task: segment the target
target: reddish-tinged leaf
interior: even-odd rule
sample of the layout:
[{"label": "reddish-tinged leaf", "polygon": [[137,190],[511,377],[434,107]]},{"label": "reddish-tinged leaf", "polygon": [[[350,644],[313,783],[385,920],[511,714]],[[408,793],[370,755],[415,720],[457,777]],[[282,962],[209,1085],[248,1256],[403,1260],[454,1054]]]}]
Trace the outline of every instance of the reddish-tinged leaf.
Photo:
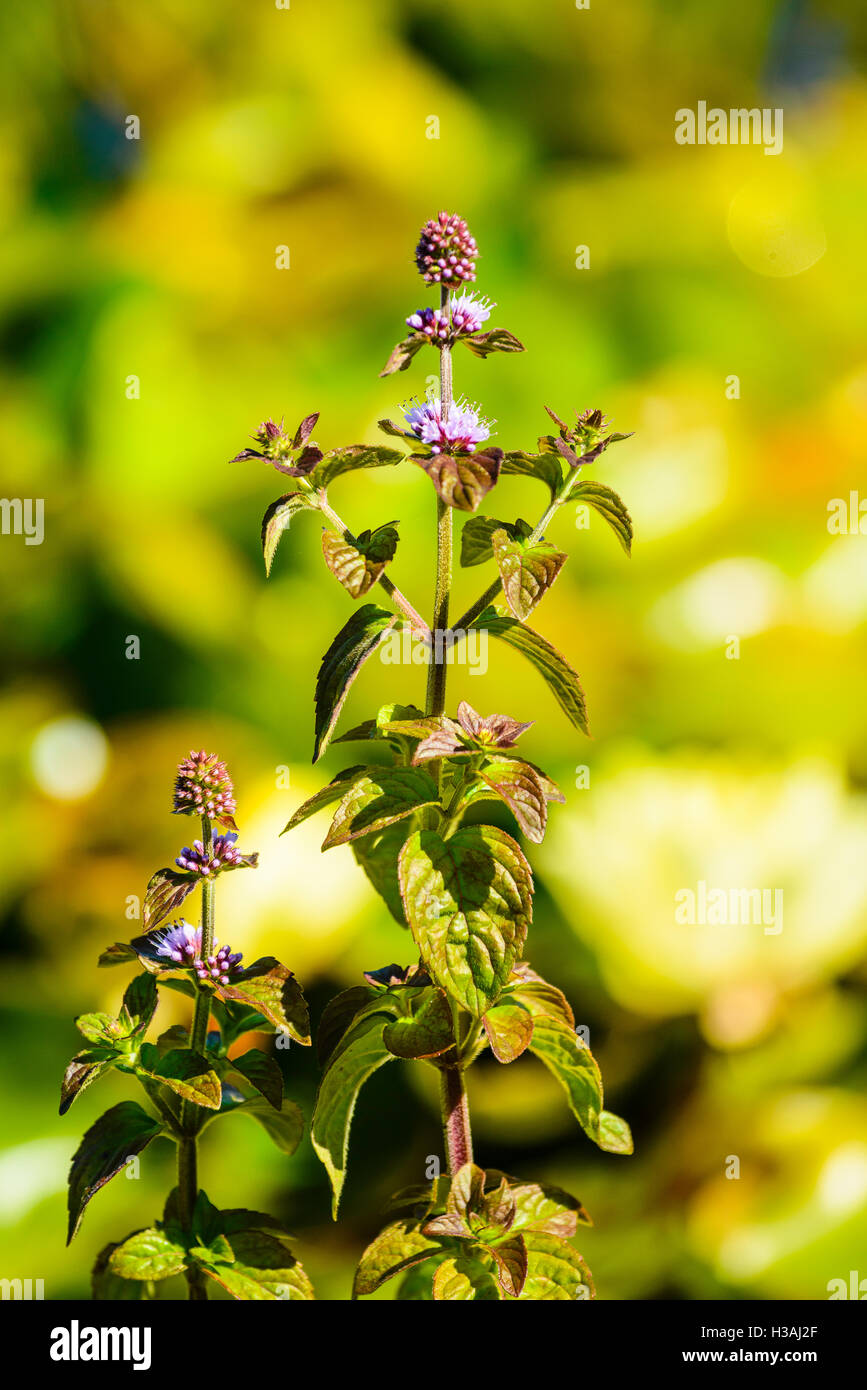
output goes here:
[{"label": "reddish-tinged leaf", "polygon": [[530,1013],[517,1002],[503,1002],[487,1011],[483,1019],[484,1029],[495,1057],[502,1063],[509,1063],[517,1059],[529,1047],[533,1032],[533,1019]]},{"label": "reddish-tinged leaf", "polygon": [[409,461],[416,464],[426,472],[431,479],[440,498],[445,504],[458,510],[474,512],[486,495],[497,482],[503,458],[503,450],[496,448],[490,448],[481,452],[454,455],[441,453],[424,457],[416,455],[410,457]]},{"label": "reddish-tinged leaf", "polygon": [[351,596],[356,599],[366,594],[378,580],[395,553],[398,541],[398,533],[392,522],[378,528],[372,533],[366,532],[352,541],[334,531],[322,530],[323,555],[330,570]]},{"label": "reddish-tinged leaf", "polygon": [[292,972],[273,957],[264,957],[255,962],[245,970],[237,983],[226,985],[214,985],[214,991],[219,998],[238,1002],[255,1009],[279,1032],[285,1032],[304,1046],[311,1045],[309,1013],[301,988]]},{"label": "reddish-tinged leaf", "polygon": [[142,912],[143,925],[149,933],[167,917],[173,914],[197,885],[199,881],[194,874],[183,872],[167,867],[156,872],[148,882]]},{"label": "reddish-tinged leaf", "polygon": [[541,780],[533,767],[519,759],[500,757],[489,759],[479,774],[482,782],[494,792],[512,811],[522,832],[534,843],[539,843],[543,840],[547,822],[547,798]]},{"label": "reddish-tinged leaf", "polygon": [[528,1269],[528,1253],[523,1234],[517,1233],[494,1245],[487,1245],[486,1249],[493,1258],[497,1267],[496,1279],[508,1297],[517,1298],[524,1287]]},{"label": "reddish-tinged leaf", "polygon": [[322,846],[323,850],[358,839],[406,818],[422,807],[439,802],[438,788],[428,772],[418,768],[393,767],[377,769],[371,768],[353,781],[337,808],[329,832]]},{"label": "reddish-tinged leaf", "polygon": [[495,530],[491,536],[493,551],[503,584],[503,591],[510,609],[519,622],[525,621],[556,580],[567,558],[565,553],[544,542],[529,546],[519,540],[512,539],[505,530]]},{"label": "reddish-tinged leaf", "polygon": [[385,377],[399,371],[403,371],[407,369],[417,352],[430,341],[427,335],[420,333],[414,333],[394,346],[383,370],[379,373],[379,377]]}]

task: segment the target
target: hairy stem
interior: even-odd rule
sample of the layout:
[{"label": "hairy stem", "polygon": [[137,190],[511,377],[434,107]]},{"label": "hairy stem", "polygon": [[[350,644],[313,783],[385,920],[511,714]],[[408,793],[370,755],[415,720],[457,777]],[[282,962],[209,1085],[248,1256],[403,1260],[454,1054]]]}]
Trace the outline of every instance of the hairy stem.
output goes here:
[{"label": "hairy stem", "polygon": [[[423,637],[429,636],[429,629],[427,623],[401,591],[386,575],[381,574],[378,582],[388,595],[394,604],[404,615]],[[327,501],[323,492],[319,498],[318,505],[323,514],[350,545],[356,544],[356,538]]]},{"label": "hairy stem", "polygon": [[443,1067],[440,1072],[441,1084],[440,1094],[445,1148],[450,1173],[452,1177],[464,1164],[474,1162],[468,1105],[463,1073],[459,1066]]},{"label": "hairy stem", "polygon": [[[180,1219],[184,1230],[191,1230],[193,1213],[198,1192],[198,1159],[196,1134],[190,1132],[194,1123],[195,1106],[191,1102],[181,1101],[180,1124],[182,1135],[178,1143],[177,1163]],[[197,994],[189,1038],[189,1046],[195,1053],[204,1054],[207,1042],[207,1029],[210,1012],[210,996],[201,986]],[[202,883],[202,910],[201,925],[202,935],[201,958],[206,959],[213,953],[215,908],[214,901],[214,880],[204,877]],[[204,1277],[197,1270],[187,1269],[187,1278],[190,1300],[199,1301],[208,1300]],[[213,830],[209,817],[202,816],[202,840],[205,852],[209,857],[213,847]]]},{"label": "hairy stem", "polygon": [[[428,671],[426,714],[441,715],[445,710],[448,667],[445,658],[445,635],[449,628],[449,612],[453,557],[452,509],[437,497],[437,553],[435,594],[432,624],[433,640]],[[441,1107],[444,1139],[449,1171],[452,1175],[473,1159],[472,1142],[468,1104],[462,1069],[458,1064],[441,1069]],[[443,420],[448,419],[453,400],[452,358],[450,346],[443,346],[440,352],[440,397]],[[428,765],[430,772],[441,787],[441,763],[437,760]],[[459,1037],[457,1009],[453,1004],[452,1012],[456,1043]],[[441,287],[441,307],[448,308],[448,289]],[[452,812],[451,806],[446,814],[448,819]]]},{"label": "hairy stem", "polygon": [[[452,509],[437,496],[437,553],[434,609],[431,627],[434,639],[428,671],[426,710],[427,715],[440,715],[445,709],[447,666],[445,658],[444,639],[449,626],[449,612],[452,569],[453,536]],[[450,346],[444,345],[440,350],[440,401],[443,421],[448,419],[453,400],[452,361]],[[441,289],[441,307],[446,310],[448,303],[448,292],[444,285]],[[432,774],[439,780],[440,766],[438,762],[431,767]]]}]

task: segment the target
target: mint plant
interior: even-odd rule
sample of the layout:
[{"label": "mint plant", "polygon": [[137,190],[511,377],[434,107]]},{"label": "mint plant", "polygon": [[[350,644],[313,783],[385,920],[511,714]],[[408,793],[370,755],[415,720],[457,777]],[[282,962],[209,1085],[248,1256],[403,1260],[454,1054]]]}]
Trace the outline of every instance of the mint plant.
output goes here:
[{"label": "mint plant", "polygon": [[[261,530],[267,572],[288,524],[303,512],[320,515],[324,562],[354,601],[381,588],[391,607],[366,601],[349,619],[324,656],[315,686],[314,763],[333,742],[362,745],[356,761],[294,812],[286,831],[327,807],[332,817],[322,850],[347,844],[393,918],[411,934],[417,959],[371,971],[327,1006],[317,1035],[323,1073],[312,1122],[312,1143],[331,1180],[335,1219],[346,1175],[350,1122],[360,1089],[373,1072],[395,1058],[418,1062],[438,1071],[448,1175],[395,1197],[399,1215],[363,1253],[353,1295],[366,1295],[400,1275],[399,1299],[559,1299],[594,1296],[590,1273],[569,1240],[589,1217],[577,1200],[554,1188],[475,1165],[465,1076],[486,1047],[504,1065],[535,1053],[561,1083],[572,1112],[592,1142],[615,1155],[633,1151],[629,1126],[604,1108],[600,1069],[577,1031],[567,999],[522,959],[533,910],[533,873],[516,836],[481,819],[485,801],[504,802],[523,838],[537,844],[545,834],[549,803],[565,800],[555,783],[518,746],[531,725],[499,712],[482,717],[465,702],[447,713],[447,674],[457,646],[472,631],[495,637],[522,653],[539,672],[572,725],[587,733],[586,703],[577,674],[558,651],[527,623],[568,558],[546,537],[553,519],[568,502],[583,503],[604,517],[628,555],[633,534],[629,513],[611,487],[583,479],[583,470],[625,435],[610,432],[600,410],[584,410],[571,426],[547,409],[557,432],[542,434],[534,452],[490,445],[490,427],[478,407],[454,395],[452,354],[460,348],[480,357],[523,351],[522,343],[506,329],[486,327],[494,305],[464,287],[476,279],[477,246],[463,219],[442,212],[422,229],[415,260],[425,284],[439,291],[439,304],[418,309],[407,318],[408,333],[391,352],[381,376],[403,371],[426,349],[439,354],[439,396],[406,403],[401,425],[384,419],[379,427],[406,450],[361,444],[323,451],[312,439],[319,415],[307,415],[293,435],[269,419],[237,458],[262,458],[294,482],[267,510]],[[426,474],[435,488],[437,552],[433,617],[429,625],[387,572],[401,541],[395,520],[353,533],[331,505],[331,486],[351,470],[398,466],[408,462]],[[397,633],[408,635],[427,667],[425,707],[391,703],[335,740],[335,728],[350,688],[366,662]],[[493,489],[509,474],[534,479],[547,491],[548,504],[536,525],[475,514]],[[461,566],[493,565],[497,575],[459,621],[450,625],[454,513],[468,514],[460,536]]]},{"label": "mint plant", "polygon": [[[239,1042],[249,1033],[276,1033],[279,1043],[310,1044],[309,1014],[296,976],[272,956],[242,967],[242,956],[215,938],[216,881],[226,872],[257,866],[258,856],[238,850],[234,788],[224,762],[202,751],[192,753],[178,765],[173,812],[201,819],[201,837],[180,852],[173,867],[160,868],[149,880],[143,904],[144,933],[128,943],[115,943],[100,956],[100,966],[137,964],[143,967],[125,989],[118,1017],[99,1012],[80,1016],[75,1022],[88,1045],[71,1060],[62,1082],[60,1112],[64,1115],[78,1096],[103,1074],[115,1069],[137,1079],[143,1089],[145,1105],[129,1099],[112,1106],[89,1128],[74,1156],[69,1175],[69,1243],[79,1229],[87,1205],[96,1192],[161,1136],[176,1143],[178,1185],[169,1193],[161,1219],[102,1250],[94,1267],[92,1285],[94,1298],[131,1300],[155,1298],[157,1282],[185,1274],[190,1300],[207,1300],[210,1280],[238,1300],[312,1299],[311,1282],[290,1250],[288,1234],[277,1220],[255,1210],[215,1208],[198,1184],[198,1138],[215,1119],[238,1111],[257,1121],[281,1151],[290,1156],[300,1143],[304,1123],[298,1107],[283,1095],[283,1072],[274,1057],[254,1047],[239,1050]],[[149,1042],[147,1038],[163,990],[178,992],[194,1004],[190,1027],[174,1025]],[[198,887],[201,891],[201,921],[197,927],[180,918],[165,924]]]}]

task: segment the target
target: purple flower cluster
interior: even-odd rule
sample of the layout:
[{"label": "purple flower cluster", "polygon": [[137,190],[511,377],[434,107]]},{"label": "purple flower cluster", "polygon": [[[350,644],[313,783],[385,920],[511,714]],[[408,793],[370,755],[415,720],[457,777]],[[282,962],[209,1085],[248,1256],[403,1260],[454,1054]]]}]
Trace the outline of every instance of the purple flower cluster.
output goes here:
[{"label": "purple flower cluster", "polygon": [[429,220],[422,228],[416,252],[416,264],[426,283],[451,285],[475,280],[475,258],[478,253],[477,245],[464,220],[443,210],[437,218]]},{"label": "purple flower cluster", "polygon": [[486,299],[482,299],[471,292],[463,292],[459,295],[450,297],[447,309],[429,307],[418,310],[406,319],[407,325],[433,340],[449,342],[457,338],[478,332],[489,317],[494,304]]},{"label": "purple flower cluster", "polygon": [[244,863],[245,857],[235,845],[238,836],[233,833],[214,836],[210,854],[206,851],[203,841],[196,839],[191,847],[185,847],[175,861],[179,868],[206,877],[214,875],[225,869],[239,867]]},{"label": "purple flower cluster", "polygon": [[408,403],[402,408],[405,419],[411,431],[423,442],[430,445],[433,453],[474,452],[478,444],[487,440],[490,435],[490,424],[481,417],[478,407],[471,406],[465,401],[453,402],[447,418],[443,418],[441,401],[434,401],[421,403],[416,400]]},{"label": "purple flower cluster", "polygon": [[210,981],[224,985],[228,985],[232,977],[238,973],[238,968],[242,958],[242,953],[233,953],[228,945],[218,949],[204,961],[198,961],[195,965],[196,974],[201,982]]},{"label": "purple flower cluster", "polygon": [[201,959],[202,939],[202,929],[181,920],[154,935],[159,943],[156,947],[156,955],[180,967],[193,969],[201,982],[210,981],[228,986],[232,977],[237,974],[243,953],[233,953],[229,946],[218,947],[218,942],[214,942],[214,952],[205,960]]},{"label": "purple flower cluster", "polygon": [[234,788],[225,763],[214,754],[203,751],[192,751],[179,765],[175,784],[173,810],[175,814],[206,816],[212,819],[231,821],[236,809]]}]

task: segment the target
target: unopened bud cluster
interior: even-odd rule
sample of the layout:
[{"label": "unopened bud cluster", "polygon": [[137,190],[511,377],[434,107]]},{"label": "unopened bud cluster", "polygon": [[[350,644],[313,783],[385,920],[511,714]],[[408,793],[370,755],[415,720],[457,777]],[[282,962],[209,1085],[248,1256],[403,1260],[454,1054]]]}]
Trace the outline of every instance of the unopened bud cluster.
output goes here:
[{"label": "unopened bud cluster", "polygon": [[475,280],[475,258],[478,253],[478,247],[465,221],[456,215],[443,211],[434,219],[430,219],[422,228],[416,252],[416,264],[426,283],[452,285]]},{"label": "unopened bud cluster", "polygon": [[234,788],[225,763],[214,754],[203,751],[193,751],[179,764],[174,791],[173,813],[203,816],[216,820],[234,816],[236,808]]}]

